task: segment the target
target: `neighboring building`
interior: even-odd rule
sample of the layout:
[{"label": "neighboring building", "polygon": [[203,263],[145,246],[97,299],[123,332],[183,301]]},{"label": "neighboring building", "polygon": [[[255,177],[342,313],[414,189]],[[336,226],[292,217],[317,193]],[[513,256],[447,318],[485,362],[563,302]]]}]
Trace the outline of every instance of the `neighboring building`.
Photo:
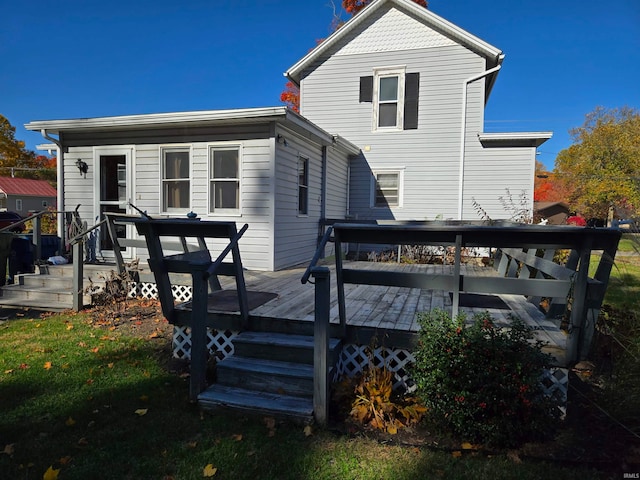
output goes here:
[{"label": "neighboring building", "polygon": [[561,202],[534,202],[534,218],[538,220],[546,220],[549,225],[563,225],[567,223],[570,212],[568,204]]},{"label": "neighboring building", "polygon": [[[310,260],[315,250],[320,218],[342,218],[417,220],[441,218],[479,219],[474,202],[495,219],[509,217],[498,198],[508,190],[532,198],[536,147],[550,137],[552,133],[483,133],[484,107],[504,58],[502,52],[409,0],[375,0],[285,73],[301,87],[301,116],[283,107],[141,115],[30,122],[25,128],[39,131],[58,146],[58,182],[64,210],[71,210],[79,204],[82,217],[92,222],[108,211],[134,213],[129,201],[152,216],[182,216],[192,210],[204,219],[230,220],[251,225],[240,243],[246,268],[272,271]],[[109,254],[106,241],[102,253]]]},{"label": "neighboring building", "polygon": [[44,210],[50,207],[56,208],[57,202],[57,190],[46,181],[22,178],[6,177],[0,177],[0,210],[4,210],[13,211],[25,216],[32,212],[36,212]]}]

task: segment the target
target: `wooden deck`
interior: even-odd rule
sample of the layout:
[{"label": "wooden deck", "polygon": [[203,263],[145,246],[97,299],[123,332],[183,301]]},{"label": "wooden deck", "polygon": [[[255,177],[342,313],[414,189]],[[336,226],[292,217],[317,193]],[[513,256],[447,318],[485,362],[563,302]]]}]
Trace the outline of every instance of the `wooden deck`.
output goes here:
[{"label": "wooden deck", "polygon": [[[373,330],[387,333],[392,332],[414,334],[419,330],[417,314],[439,308],[451,312],[452,302],[449,292],[403,287],[346,284],[344,288],[347,320],[347,328]],[[261,318],[313,322],[315,313],[314,288],[312,284],[302,284],[300,280],[306,267],[300,267],[274,272],[245,271],[245,279],[248,292],[272,292],[278,296],[251,310],[250,319]],[[538,338],[550,346],[546,349],[554,355],[559,363],[563,363],[563,354],[566,344],[566,334],[553,322],[547,319],[539,309],[520,295],[463,295],[459,310],[470,319],[475,313],[489,312],[498,326],[508,326],[513,315],[517,317],[535,330]],[[431,265],[359,262],[345,262],[345,266],[368,269],[422,273],[451,273],[453,265]],[[328,265],[331,271],[331,301],[330,322],[335,325],[339,323],[335,266]],[[478,276],[496,276],[496,271],[492,267],[463,265],[462,273]],[[220,277],[222,288],[235,289],[233,280]],[[209,303],[209,312],[214,314],[217,310],[214,301]]]}]

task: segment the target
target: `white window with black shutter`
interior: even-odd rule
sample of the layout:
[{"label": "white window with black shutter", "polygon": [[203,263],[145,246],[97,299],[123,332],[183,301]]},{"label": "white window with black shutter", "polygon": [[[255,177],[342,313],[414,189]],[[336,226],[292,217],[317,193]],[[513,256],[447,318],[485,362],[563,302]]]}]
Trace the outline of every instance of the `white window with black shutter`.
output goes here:
[{"label": "white window with black shutter", "polygon": [[419,73],[406,73],[404,66],[391,68],[374,69],[374,76],[360,77],[360,93],[359,102],[364,103],[372,103],[372,131],[393,131],[417,129],[418,121]]}]

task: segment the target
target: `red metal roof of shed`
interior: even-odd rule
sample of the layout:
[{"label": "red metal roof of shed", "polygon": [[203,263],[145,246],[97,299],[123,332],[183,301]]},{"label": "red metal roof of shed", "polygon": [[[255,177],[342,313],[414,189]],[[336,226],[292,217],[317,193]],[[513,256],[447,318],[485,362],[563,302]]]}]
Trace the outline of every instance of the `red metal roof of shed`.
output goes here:
[{"label": "red metal roof of shed", "polygon": [[47,181],[21,178],[4,177],[0,177],[0,191],[1,191],[8,195],[36,196],[41,197],[57,197],[57,190],[51,186]]}]

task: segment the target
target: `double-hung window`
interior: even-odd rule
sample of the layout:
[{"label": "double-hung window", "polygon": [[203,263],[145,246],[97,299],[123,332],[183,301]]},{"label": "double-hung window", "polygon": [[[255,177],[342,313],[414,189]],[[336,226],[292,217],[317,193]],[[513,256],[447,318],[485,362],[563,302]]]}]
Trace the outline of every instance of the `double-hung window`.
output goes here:
[{"label": "double-hung window", "polygon": [[236,214],[240,213],[240,146],[211,146],[209,149],[209,209],[210,213],[215,213]]},{"label": "double-hung window", "polygon": [[190,210],[190,147],[166,147],[161,149],[162,175],[162,200],[162,211],[168,213],[186,212]]},{"label": "double-hung window", "polygon": [[402,179],[403,175],[401,170],[382,170],[373,172],[372,206],[376,208],[393,207],[402,207]]},{"label": "double-hung window", "polygon": [[403,114],[404,96],[405,74],[404,69],[392,69],[388,70],[375,70],[374,81],[374,130],[383,130],[387,129],[398,130],[402,130],[403,126]]},{"label": "double-hung window", "polygon": [[414,130],[418,128],[418,116],[420,80],[419,72],[413,72],[407,73],[405,67],[374,68],[373,75],[360,77],[359,103],[372,103],[372,131],[382,132],[406,130]]},{"label": "double-hung window", "polygon": [[309,159],[300,156],[298,159],[298,215],[308,215],[309,184]]}]

